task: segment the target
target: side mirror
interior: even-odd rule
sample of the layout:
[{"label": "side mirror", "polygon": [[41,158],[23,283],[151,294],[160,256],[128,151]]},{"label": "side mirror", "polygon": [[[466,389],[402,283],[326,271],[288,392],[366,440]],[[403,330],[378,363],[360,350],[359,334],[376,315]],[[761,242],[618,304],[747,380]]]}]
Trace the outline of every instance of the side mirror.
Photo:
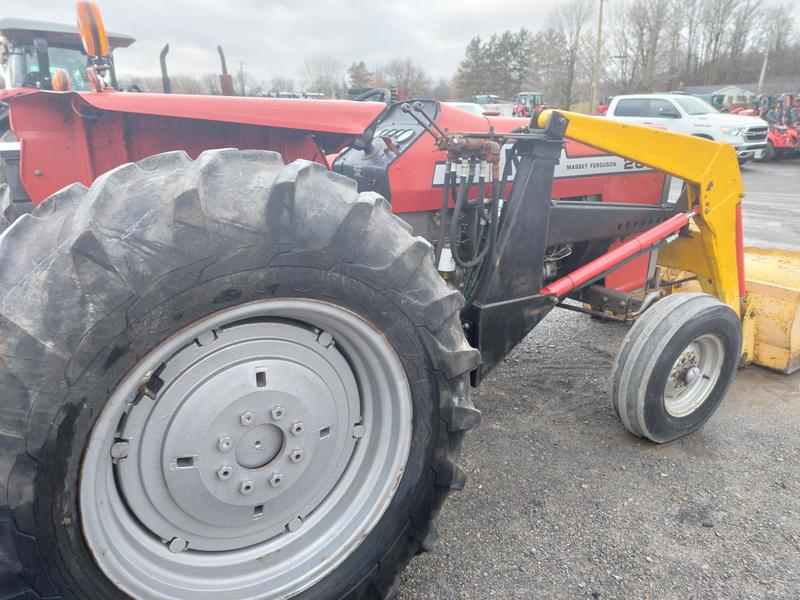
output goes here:
[{"label": "side mirror", "polygon": [[107,59],[110,54],[109,44],[101,14],[96,4],[92,1],[82,0],[76,3],[76,7],[78,31],[82,41],[86,53],[94,60],[103,59]]}]

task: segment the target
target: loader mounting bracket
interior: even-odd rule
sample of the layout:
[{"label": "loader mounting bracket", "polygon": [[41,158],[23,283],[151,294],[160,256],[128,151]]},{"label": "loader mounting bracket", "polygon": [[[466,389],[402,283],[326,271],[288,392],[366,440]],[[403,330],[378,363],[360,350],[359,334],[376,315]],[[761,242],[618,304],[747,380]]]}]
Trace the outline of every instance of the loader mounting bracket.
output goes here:
[{"label": "loader mounting bracket", "polygon": [[542,319],[555,305],[554,298],[530,293],[542,288],[544,260],[550,217],[554,167],[561,154],[566,120],[562,123],[550,123],[547,130],[533,130],[528,134],[516,137],[516,145],[519,164],[509,197],[503,208],[502,224],[498,233],[494,254],[487,259],[474,300],[465,310],[462,317],[469,340],[482,354],[482,363],[472,374],[472,385],[478,385],[486,376]]}]

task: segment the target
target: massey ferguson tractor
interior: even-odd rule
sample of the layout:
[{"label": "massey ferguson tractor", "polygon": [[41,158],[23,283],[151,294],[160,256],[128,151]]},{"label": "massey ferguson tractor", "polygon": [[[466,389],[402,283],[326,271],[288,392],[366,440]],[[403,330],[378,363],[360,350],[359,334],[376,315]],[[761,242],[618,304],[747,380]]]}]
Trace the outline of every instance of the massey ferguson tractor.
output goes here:
[{"label": "massey ferguson tractor", "polygon": [[[395,594],[403,567],[437,540],[433,520],[449,493],[466,485],[459,458],[464,433],[481,421],[469,394],[538,323],[557,307],[635,318],[614,364],[609,392],[614,409],[632,434],[663,444],[701,428],[721,403],[741,363],[756,362],[787,372],[800,367],[800,259],[794,255],[744,251],[741,224],[742,185],[734,149],[726,144],[564,112],[546,111],[529,119],[489,118],[426,99],[395,104],[116,93],[108,83],[108,43],[96,6],[78,2],[79,28],[90,61],[90,92],[34,91],[10,101],[10,125],[19,141],[17,180],[36,210],[17,219],[0,236],[0,508],[0,598],[103,599],[387,598]],[[660,194],[664,172],[685,182],[679,198]],[[640,199],[629,193],[640,178],[659,192]]]}]

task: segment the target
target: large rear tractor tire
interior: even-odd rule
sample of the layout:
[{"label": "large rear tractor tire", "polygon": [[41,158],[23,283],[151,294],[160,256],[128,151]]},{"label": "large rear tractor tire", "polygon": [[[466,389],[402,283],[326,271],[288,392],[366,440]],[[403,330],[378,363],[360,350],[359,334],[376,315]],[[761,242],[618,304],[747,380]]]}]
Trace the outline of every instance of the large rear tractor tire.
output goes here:
[{"label": "large rear tractor tire", "polygon": [[740,320],[732,309],[710,295],[691,292],[671,295],[658,302],[633,325],[624,339],[612,368],[611,385],[611,401],[616,412],[631,433],[658,443],[668,442],[696,431],[711,417],[723,399],[735,376],[742,348],[742,332]]},{"label": "large rear tractor tire", "polygon": [[470,402],[468,374],[480,359],[464,338],[459,317],[463,298],[444,284],[433,266],[430,245],[411,234],[380,196],[358,193],[353,182],[305,160],[285,166],[278,154],[262,151],[213,150],[192,161],[182,151],[158,155],[104,174],[89,189],[77,184],[63,190],[11,226],[0,239],[0,328],[3,401],[0,407],[0,473],[4,519],[0,521],[0,598],[122,599],[384,598],[395,592],[401,570],[416,553],[430,548],[436,537],[432,521],[450,490],[464,487],[465,475],[457,464],[464,431],[478,424],[480,416]]},{"label": "large rear tractor tire", "polygon": [[33,205],[29,202],[21,203],[12,202],[10,186],[5,182],[4,166],[0,159],[0,234],[6,230],[9,226],[21,216],[28,213],[33,209]]}]

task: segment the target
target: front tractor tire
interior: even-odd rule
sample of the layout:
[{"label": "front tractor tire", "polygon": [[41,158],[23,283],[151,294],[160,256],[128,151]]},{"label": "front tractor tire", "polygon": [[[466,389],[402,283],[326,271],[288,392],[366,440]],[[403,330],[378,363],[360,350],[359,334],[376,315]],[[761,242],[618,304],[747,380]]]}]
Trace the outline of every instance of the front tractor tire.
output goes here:
[{"label": "front tractor tire", "polygon": [[623,340],[612,368],[610,396],[614,410],[631,433],[657,443],[669,442],[698,430],[715,412],[730,387],[739,364],[742,345],[742,331],[740,319],[733,310],[714,297],[703,293],[688,292],[673,294],[659,301],[633,325]]},{"label": "front tractor tire", "polygon": [[380,196],[358,193],[353,182],[305,160],[285,166],[278,154],[264,151],[213,150],[192,161],[181,151],[154,156],[104,174],[88,189],[76,183],[15,222],[0,239],[0,337],[2,344],[2,496],[0,598],[32,597],[94,599],[384,598],[395,592],[400,572],[415,554],[430,547],[436,537],[432,521],[449,492],[464,485],[465,477],[457,463],[464,433],[481,418],[470,402],[468,375],[480,358],[463,337],[459,316],[463,298],[444,284],[433,265],[429,244],[411,234]]}]

